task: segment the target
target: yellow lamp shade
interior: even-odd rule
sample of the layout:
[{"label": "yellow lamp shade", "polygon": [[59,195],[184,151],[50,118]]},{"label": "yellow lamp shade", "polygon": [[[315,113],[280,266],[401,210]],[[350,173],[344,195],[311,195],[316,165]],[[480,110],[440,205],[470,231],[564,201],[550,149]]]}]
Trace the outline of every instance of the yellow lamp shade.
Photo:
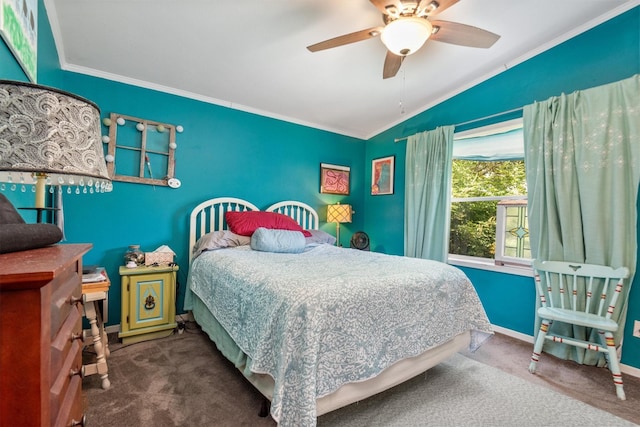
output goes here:
[{"label": "yellow lamp shade", "polygon": [[352,210],[351,205],[347,204],[343,205],[339,204],[329,205],[327,207],[327,222],[346,223],[352,223]]}]

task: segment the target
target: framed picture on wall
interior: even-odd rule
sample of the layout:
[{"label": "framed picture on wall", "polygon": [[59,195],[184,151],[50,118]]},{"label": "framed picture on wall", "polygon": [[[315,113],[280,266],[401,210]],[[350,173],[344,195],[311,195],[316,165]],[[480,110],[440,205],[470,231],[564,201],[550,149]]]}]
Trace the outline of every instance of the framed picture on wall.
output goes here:
[{"label": "framed picture on wall", "polygon": [[372,160],[371,194],[372,195],[390,195],[394,193],[394,170],[395,156],[389,156]]},{"label": "framed picture on wall", "polygon": [[37,77],[37,36],[38,14],[38,0],[25,0],[21,1],[9,0],[0,0],[0,35],[4,40],[23,69],[30,80],[35,84]]},{"label": "framed picture on wall", "polygon": [[321,163],[320,168],[320,192],[323,193],[331,194],[350,195],[350,167]]}]

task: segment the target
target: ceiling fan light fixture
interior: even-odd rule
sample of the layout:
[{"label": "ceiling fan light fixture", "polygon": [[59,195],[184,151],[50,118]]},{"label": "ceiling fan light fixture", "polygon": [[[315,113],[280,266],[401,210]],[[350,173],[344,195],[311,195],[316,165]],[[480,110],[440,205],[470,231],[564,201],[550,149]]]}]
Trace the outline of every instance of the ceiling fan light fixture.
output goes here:
[{"label": "ceiling fan light fixture", "polygon": [[387,24],[383,30],[381,36],[382,41],[389,51],[400,56],[406,56],[414,53],[421,48],[432,33],[433,26],[427,19],[411,16],[409,17],[401,17]]}]

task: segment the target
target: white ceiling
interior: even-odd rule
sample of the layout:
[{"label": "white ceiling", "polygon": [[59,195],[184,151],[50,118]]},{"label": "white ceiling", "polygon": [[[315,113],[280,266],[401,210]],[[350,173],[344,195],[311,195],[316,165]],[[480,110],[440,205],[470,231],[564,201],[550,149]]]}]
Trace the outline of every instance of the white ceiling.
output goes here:
[{"label": "white ceiling", "polygon": [[367,0],[44,0],[63,69],[128,83],[360,138],[367,139],[460,92],[639,4],[639,0],[461,0],[436,18],[480,27],[502,36],[491,49],[477,49],[430,41],[417,53],[407,57],[395,78],[382,80],[382,69],[386,50],[379,37],[311,54],[306,46],[337,36],[382,24],[381,13]]}]

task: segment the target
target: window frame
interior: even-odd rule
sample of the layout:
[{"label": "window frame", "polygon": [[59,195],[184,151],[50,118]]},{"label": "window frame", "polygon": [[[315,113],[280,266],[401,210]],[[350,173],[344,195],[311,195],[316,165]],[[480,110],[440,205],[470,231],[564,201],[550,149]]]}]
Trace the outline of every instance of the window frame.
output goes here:
[{"label": "window frame", "polygon": [[[523,276],[533,277],[532,260],[528,260],[516,258],[516,262],[510,262],[499,261],[494,258],[485,258],[454,254],[448,253],[447,262],[452,265]],[[454,134],[454,141],[462,139],[484,136],[504,132],[522,127],[523,121],[521,117],[516,119],[510,120],[476,128]],[[462,198],[456,198],[451,195],[450,204],[457,202],[465,202],[503,200],[527,200],[527,195],[516,195],[512,196],[493,196]],[[498,218],[496,218],[496,247],[498,243]]]}]

